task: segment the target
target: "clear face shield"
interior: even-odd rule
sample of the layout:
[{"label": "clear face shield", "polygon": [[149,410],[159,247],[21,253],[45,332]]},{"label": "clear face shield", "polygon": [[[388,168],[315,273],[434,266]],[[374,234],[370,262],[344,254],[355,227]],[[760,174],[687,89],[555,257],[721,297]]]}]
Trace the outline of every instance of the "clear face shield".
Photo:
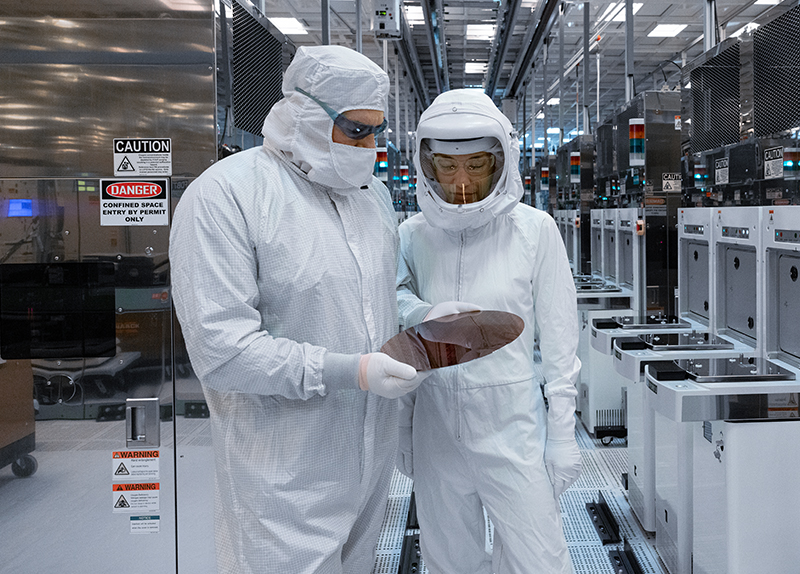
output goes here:
[{"label": "clear face shield", "polygon": [[468,140],[443,140],[428,138],[423,139],[420,145],[420,162],[423,173],[441,199],[451,204],[469,204],[481,201],[491,194],[503,170],[504,156],[500,142],[495,137],[484,137]]}]

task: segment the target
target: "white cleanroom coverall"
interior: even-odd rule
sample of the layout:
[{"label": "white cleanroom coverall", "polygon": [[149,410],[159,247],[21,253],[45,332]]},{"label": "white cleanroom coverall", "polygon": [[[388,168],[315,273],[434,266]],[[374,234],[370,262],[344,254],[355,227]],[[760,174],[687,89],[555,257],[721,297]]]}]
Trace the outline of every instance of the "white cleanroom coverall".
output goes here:
[{"label": "white cleanroom coverall", "polygon": [[[514,312],[526,322],[521,336],[504,348],[475,361],[434,371],[415,392],[401,398],[399,469],[414,478],[423,559],[431,574],[513,573],[564,574],[573,572],[556,498],[580,473],[580,456],[574,434],[575,382],[581,365],[576,355],[578,336],[576,294],[565,248],[552,217],[518,201],[524,192],[518,169],[518,139],[507,119],[484,94],[457,89],[440,95],[421,117],[417,132],[418,150],[415,157],[419,181],[417,198],[423,212],[400,224],[401,255],[398,268],[398,296],[401,325],[405,328],[421,322],[433,305],[448,301],[464,301],[484,309]],[[460,140],[491,135],[502,143],[502,168],[488,197],[474,203],[450,205],[438,193],[419,159],[427,139]],[[534,332],[539,334],[545,390],[550,408],[546,411],[534,356]],[[483,506],[496,529],[492,557],[485,554]]]},{"label": "white cleanroom coverall", "polygon": [[216,469],[215,521],[218,564],[220,573],[366,574],[372,571],[396,453],[396,402],[358,389],[359,356],[377,349],[397,332],[395,277],[398,239],[395,218],[387,188],[372,176],[376,152],[331,142],[333,121],[317,103],[293,89],[298,86],[341,112],[353,109],[383,110],[389,84],[386,74],[362,55],[342,47],[299,48],[283,79],[284,99],[274,105],[264,123],[264,146],[234,154],[208,169],[189,186],[176,208],[170,246],[174,300],[191,361],[201,382],[210,410]]}]

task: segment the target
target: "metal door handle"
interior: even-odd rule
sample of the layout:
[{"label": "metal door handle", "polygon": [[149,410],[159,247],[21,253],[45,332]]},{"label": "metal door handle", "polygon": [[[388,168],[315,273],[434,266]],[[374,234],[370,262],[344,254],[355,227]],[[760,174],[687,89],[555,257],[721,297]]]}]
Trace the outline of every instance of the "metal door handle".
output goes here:
[{"label": "metal door handle", "polygon": [[151,448],[160,446],[160,411],[158,398],[127,398],[126,403],[126,448]]}]

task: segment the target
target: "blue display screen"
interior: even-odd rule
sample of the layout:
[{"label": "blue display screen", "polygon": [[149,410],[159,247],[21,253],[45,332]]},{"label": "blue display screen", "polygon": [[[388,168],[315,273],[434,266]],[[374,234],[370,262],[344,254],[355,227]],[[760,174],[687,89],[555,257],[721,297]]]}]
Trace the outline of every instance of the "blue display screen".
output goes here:
[{"label": "blue display screen", "polygon": [[33,217],[32,199],[9,199],[8,210],[7,217]]}]

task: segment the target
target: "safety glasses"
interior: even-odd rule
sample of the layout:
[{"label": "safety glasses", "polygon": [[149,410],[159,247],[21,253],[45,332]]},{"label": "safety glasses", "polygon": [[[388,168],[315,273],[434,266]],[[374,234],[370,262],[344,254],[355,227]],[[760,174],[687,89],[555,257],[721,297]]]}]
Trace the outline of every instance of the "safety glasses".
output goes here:
[{"label": "safety glasses", "polygon": [[331,118],[336,126],[342,131],[344,135],[353,140],[360,140],[372,134],[377,135],[384,131],[388,124],[386,119],[379,125],[366,124],[352,120],[332,109],[329,105],[298,87],[294,87],[296,91],[308,97],[318,104]]},{"label": "safety glasses", "polygon": [[452,156],[435,154],[433,156],[433,162],[438,174],[447,177],[455,175],[462,167],[470,178],[484,177],[493,172],[496,164],[495,156],[485,152],[471,157],[462,162]]}]

